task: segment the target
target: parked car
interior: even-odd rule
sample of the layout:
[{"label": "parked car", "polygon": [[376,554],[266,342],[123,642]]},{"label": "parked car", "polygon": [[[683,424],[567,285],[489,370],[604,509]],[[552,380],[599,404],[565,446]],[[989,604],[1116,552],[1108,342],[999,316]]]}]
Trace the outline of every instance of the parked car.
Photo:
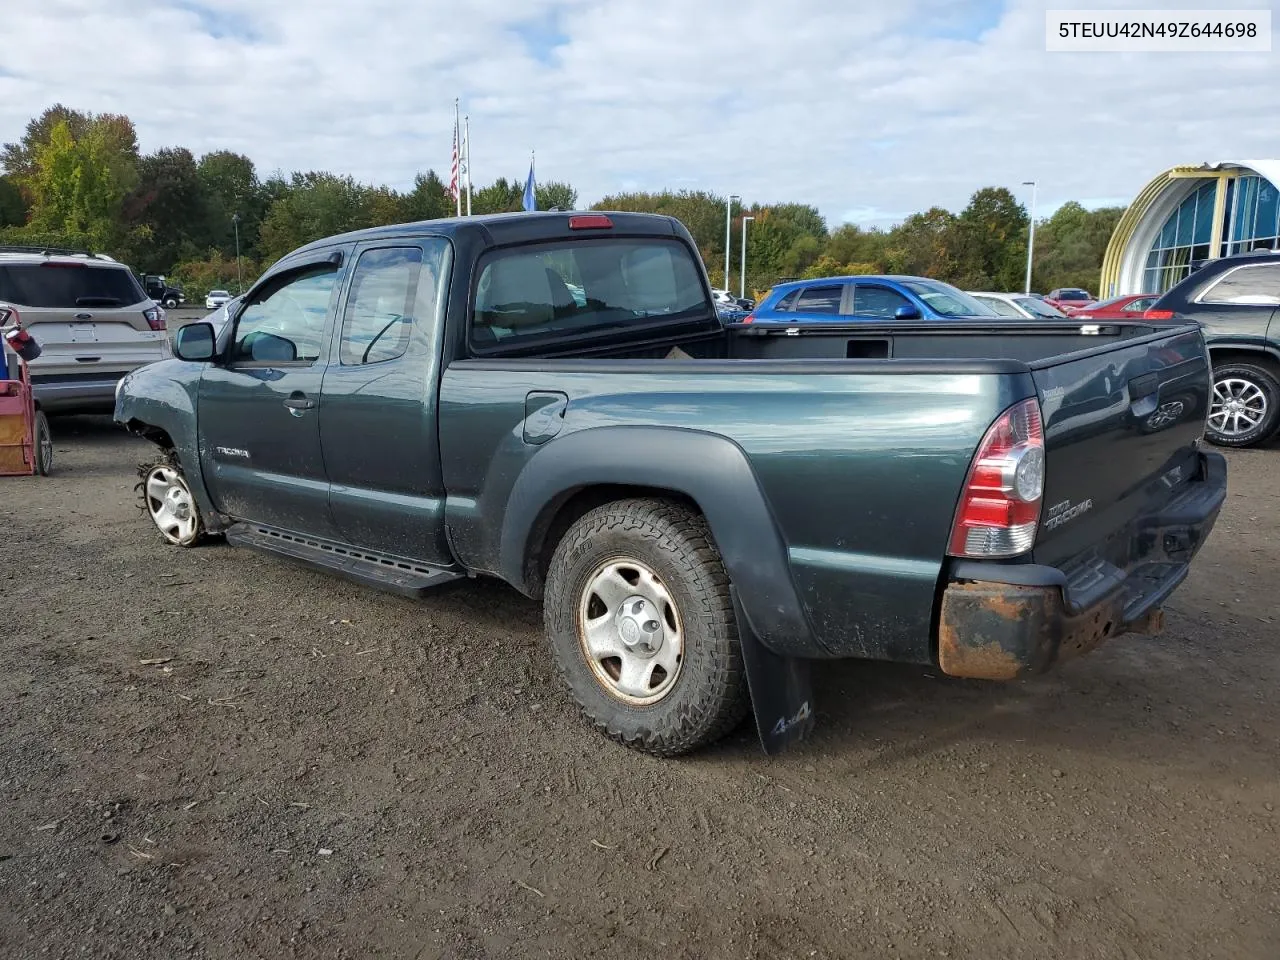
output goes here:
[{"label": "parked car", "polygon": [[163,275],[157,275],[145,274],[141,279],[144,288],[150,297],[158,303],[169,309],[173,309],[185,303],[185,297],[180,287],[167,281]]},{"label": "parked car", "polygon": [[1067,315],[1034,295],[1014,293],[985,292],[969,291],[970,296],[1002,317],[1014,319],[1029,319],[1034,320],[1045,319],[1062,320]]},{"label": "parked car", "polygon": [[[264,272],[220,331],[200,321],[178,330],[174,359],[133,372],[122,385],[114,418],[158,447],[141,486],[147,514],[165,542],[187,548],[209,535],[414,597],[471,575],[495,575],[542,604],[550,650],[580,707],[610,738],[657,755],[679,754],[726,735],[753,705],[762,741],[770,751],[805,734],[815,720],[809,662],[848,656],[936,665],[946,675],[1004,680],[1039,672],[1116,634],[1157,629],[1159,606],[1183,578],[1225,500],[1225,458],[1198,448],[1211,389],[1203,338],[1195,325],[1120,323],[1087,334],[1071,321],[1034,330],[992,316],[951,323],[868,322],[726,325],[718,318],[696,245],[678,220],[644,213],[539,213],[396,224],[328,238],[297,249]],[[901,281],[929,309],[969,301],[940,285]],[[1129,402],[1116,403],[1115,372],[1124,370]],[[1182,406],[1161,410],[1159,400],[1176,394]],[[566,288],[584,286],[584,306]]]},{"label": "parked car", "polygon": [[205,305],[206,309],[213,310],[225,304],[232,296],[228,291],[219,289],[210,291],[205,298]]},{"label": "parked car", "polygon": [[1211,443],[1232,447],[1251,447],[1270,439],[1280,428],[1280,251],[1255,251],[1212,260],[1167,291],[1145,313],[1146,320],[1194,320],[1202,324],[1213,367],[1214,385],[1206,432]]},{"label": "parked car", "polygon": [[112,410],[116,386],[121,376],[138,367],[170,356],[163,309],[148,297],[129,267],[103,254],[45,247],[0,246],[0,304],[7,305],[40,343],[41,355],[29,365],[36,402],[48,413],[100,413]]},{"label": "parked car", "polygon": [[1046,302],[1069,315],[1074,310],[1088,305],[1094,302],[1092,295],[1087,291],[1080,288],[1058,288],[1050,292],[1045,298]]},{"label": "parked car", "polygon": [[927,278],[904,276],[860,275],[806,280],[776,285],[743,322],[752,323],[846,322],[851,318],[868,321],[901,320],[951,320],[965,318],[989,319],[998,316],[992,309],[951,285]]},{"label": "parked car", "polygon": [[1158,298],[1157,294],[1144,293],[1120,296],[1093,303],[1075,310],[1072,315],[1079,319],[1120,320],[1141,317],[1144,312],[1153,305]]}]

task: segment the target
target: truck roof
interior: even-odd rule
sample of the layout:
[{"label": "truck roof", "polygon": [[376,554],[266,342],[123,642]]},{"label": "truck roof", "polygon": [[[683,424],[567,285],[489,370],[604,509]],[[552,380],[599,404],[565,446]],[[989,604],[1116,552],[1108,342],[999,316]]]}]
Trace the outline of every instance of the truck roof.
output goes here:
[{"label": "truck roof", "polygon": [[[427,220],[373,227],[324,238],[293,251],[290,257],[336,245],[390,237],[400,237],[418,234],[447,237],[467,233],[480,233],[486,245],[497,245],[578,236],[607,236],[611,229],[624,234],[688,238],[685,229],[675,218],[658,214],[608,211],[548,211],[507,213]],[[612,228],[570,229],[570,218],[580,216],[606,216],[612,223]]]}]

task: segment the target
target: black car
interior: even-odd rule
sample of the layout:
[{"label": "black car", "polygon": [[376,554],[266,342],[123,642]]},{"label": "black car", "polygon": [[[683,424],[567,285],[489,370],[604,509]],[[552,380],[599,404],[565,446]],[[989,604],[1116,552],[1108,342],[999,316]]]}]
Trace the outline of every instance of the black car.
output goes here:
[{"label": "black car", "polygon": [[1214,370],[1214,388],[1206,431],[1209,441],[1222,446],[1249,447],[1268,440],[1280,427],[1280,251],[1267,250],[1235,255],[1209,261],[1161,296],[1144,315],[1148,319],[1190,319],[1202,323]]}]

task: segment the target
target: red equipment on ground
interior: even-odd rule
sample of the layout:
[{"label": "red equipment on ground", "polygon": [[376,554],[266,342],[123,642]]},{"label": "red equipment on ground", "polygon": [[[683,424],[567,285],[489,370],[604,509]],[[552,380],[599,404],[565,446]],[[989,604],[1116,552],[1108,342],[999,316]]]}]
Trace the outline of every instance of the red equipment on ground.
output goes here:
[{"label": "red equipment on ground", "polygon": [[40,347],[30,333],[22,328],[16,308],[0,303],[0,431],[0,476],[29,475],[48,475],[52,465],[53,448],[47,418],[36,406],[27,363],[40,355]]}]

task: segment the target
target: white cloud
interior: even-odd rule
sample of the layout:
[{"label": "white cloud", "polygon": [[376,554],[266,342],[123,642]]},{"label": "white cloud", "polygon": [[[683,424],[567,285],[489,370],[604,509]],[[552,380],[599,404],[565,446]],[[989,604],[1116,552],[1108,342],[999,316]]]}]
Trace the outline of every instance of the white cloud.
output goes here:
[{"label": "white cloud", "polygon": [[[1038,179],[1041,211],[1073,198],[1130,197],[1155,173],[1175,163],[1276,155],[1269,117],[1277,71],[1272,54],[1049,54],[1044,51],[1044,9],[1069,3],[982,0],[967,8],[941,0],[843,3],[819,0],[476,0],[467,5],[430,0],[366,0],[356,5],[323,0],[46,0],[4,12],[5,57],[0,67],[0,141],[17,140],[28,119],[56,101],[81,109],[127,113],[136,123],[143,150],[181,143],[198,153],[225,147],[250,154],[262,171],[325,169],[403,188],[428,166],[448,175],[454,96],[472,116],[474,174],[482,184],[499,175],[522,177],[535,147],[540,178],[573,182],[586,203],[615,190],[689,187],[743,194],[750,201],[813,202],[832,221],[884,222],[935,204],[957,209],[981,186]],[[530,50],[517,28],[531,23],[535,33],[564,35],[566,42],[549,50]]]}]

